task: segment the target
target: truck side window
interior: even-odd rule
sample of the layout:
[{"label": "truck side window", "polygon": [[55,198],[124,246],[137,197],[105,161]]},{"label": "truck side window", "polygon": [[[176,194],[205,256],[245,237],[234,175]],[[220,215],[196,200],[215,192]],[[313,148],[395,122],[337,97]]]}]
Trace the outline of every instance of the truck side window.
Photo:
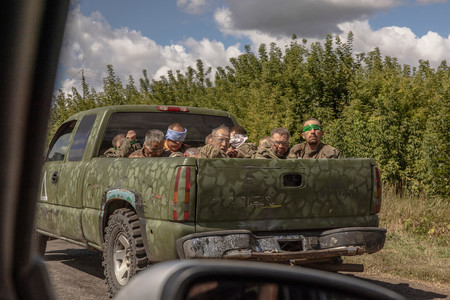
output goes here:
[{"label": "truck side window", "polygon": [[86,146],[89,136],[96,118],[96,115],[88,115],[84,116],[79,125],[76,133],[74,137],[70,151],[68,161],[79,161],[82,159]]},{"label": "truck side window", "polygon": [[77,121],[72,121],[62,124],[59,128],[50,144],[49,151],[47,156],[46,161],[63,161],[67,152],[70,139],[71,135]]}]

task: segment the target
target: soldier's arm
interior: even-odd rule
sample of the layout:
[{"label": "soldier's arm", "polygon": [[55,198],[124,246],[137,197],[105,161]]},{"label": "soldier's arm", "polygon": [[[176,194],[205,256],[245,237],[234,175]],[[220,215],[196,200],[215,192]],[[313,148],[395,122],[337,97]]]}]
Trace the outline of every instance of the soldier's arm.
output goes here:
[{"label": "soldier's arm", "polygon": [[116,151],[116,157],[128,157],[133,151],[132,152],[132,147],[130,141],[126,139],[127,140],[124,140],[122,144]]}]

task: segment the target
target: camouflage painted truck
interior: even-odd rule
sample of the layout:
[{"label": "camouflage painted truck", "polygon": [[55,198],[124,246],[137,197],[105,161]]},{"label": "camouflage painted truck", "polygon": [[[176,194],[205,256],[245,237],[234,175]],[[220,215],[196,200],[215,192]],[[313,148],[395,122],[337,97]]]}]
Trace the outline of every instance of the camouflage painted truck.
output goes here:
[{"label": "camouflage painted truck", "polygon": [[61,125],[50,143],[42,173],[41,189],[38,202],[36,225],[40,252],[44,253],[48,237],[62,239],[84,247],[102,251],[104,272],[111,297],[139,271],[156,262],[175,259],[211,258],[253,260],[305,265],[336,270],[348,270],[352,265],[341,264],[340,257],[376,252],[384,246],[386,230],[378,227],[381,198],[380,175],[374,159],[329,159],[307,160],[232,159],[160,158],[105,158],[100,155],[110,147],[114,136],[132,129],[137,132],[138,139],[142,140],[148,129],[161,129],[164,133],[170,123],[179,122],[188,129],[186,144],[199,147],[212,129],[222,124],[230,127],[237,124],[235,117],[224,111],[186,107],[150,106],[115,106],[94,109],[74,115]]}]

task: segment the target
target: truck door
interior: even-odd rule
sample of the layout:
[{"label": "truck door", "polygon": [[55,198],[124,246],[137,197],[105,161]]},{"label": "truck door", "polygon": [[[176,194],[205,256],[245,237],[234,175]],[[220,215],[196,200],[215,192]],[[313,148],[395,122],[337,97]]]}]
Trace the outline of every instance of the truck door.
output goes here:
[{"label": "truck door", "polygon": [[79,241],[83,241],[84,239],[81,223],[81,216],[83,207],[82,198],[84,173],[89,160],[89,158],[83,159],[88,139],[97,115],[86,115],[80,121],[73,138],[66,160],[60,169],[58,179],[58,195],[57,202],[59,210],[59,226],[62,236]]},{"label": "truck door", "polygon": [[76,124],[76,120],[72,120],[61,125],[55,134],[49,146],[49,150],[46,155],[41,174],[41,186],[37,209],[38,209],[36,224],[37,228],[54,234],[59,235],[58,218],[58,196],[59,176],[66,157],[67,155],[72,134]]}]

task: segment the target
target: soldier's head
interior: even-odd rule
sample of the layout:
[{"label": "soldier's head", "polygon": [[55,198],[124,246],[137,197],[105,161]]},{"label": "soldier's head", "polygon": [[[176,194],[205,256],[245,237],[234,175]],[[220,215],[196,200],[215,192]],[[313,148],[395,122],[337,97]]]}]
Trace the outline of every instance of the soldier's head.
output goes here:
[{"label": "soldier's head", "polygon": [[290,136],[288,131],[284,128],[276,128],[271,131],[271,139],[272,148],[275,153],[280,156],[285,154],[289,148],[289,140]]},{"label": "soldier's head", "polygon": [[206,136],[205,141],[205,145],[212,144],[212,134],[208,134],[210,135]]},{"label": "soldier's head", "polygon": [[271,137],[269,136],[268,136],[261,138],[259,141],[258,146],[258,150],[262,148],[267,148],[271,147],[271,143],[270,141]]},{"label": "soldier's head", "polygon": [[173,123],[169,125],[169,126],[165,137],[167,142],[166,142],[168,149],[172,151],[173,152],[178,151],[182,145],[183,141],[185,140],[187,133],[187,129],[184,128],[181,124],[177,123]]},{"label": "soldier's head", "polygon": [[164,150],[164,143],[165,141],[163,132],[159,131],[161,130],[150,130],[146,133],[145,138],[145,142],[144,140],[143,147],[144,155],[148,157],[160,157]]},{"label": "soldier's head", "polygon": [[230,129],[230,143],[233,148],[237,148],[247,141],[247,132],[243,127],[239,126],[235,126]]},{"label": "soldier's head", "polygon": [[320,122],[316,119],[312,118],[309,118],[303,125],[303,129],[302,136],[306,141],[309,145],[318,145],[320,142],[323,135]]},{"label": "soldier's head", "polygon": [[122,145],[126,137],[125,138],[125,134],[119,134],[117,135],[113,138],[112,143],[113,147],[117,149]]},{"label": "soldier's head", "polygon": [[198,157],[200,152],[200,149],[198,148],[192,147],[190,148],[189,148],[185,151],[184,156],[187,157]]},{"label": "soldier's head", "polygon": [[230,129],[230,137],[234,136],[236,134],[240,134],[245,136],[247,135],[247,131],[241,126],[235,126]]},{"label": "soldier's head", "polygon": [[229,148],[230,142],[230,135],[229,128],[224,125],[222,125],[212,130],[212,144],[218,148],[220,148],[220,150],[225,151]]}]

